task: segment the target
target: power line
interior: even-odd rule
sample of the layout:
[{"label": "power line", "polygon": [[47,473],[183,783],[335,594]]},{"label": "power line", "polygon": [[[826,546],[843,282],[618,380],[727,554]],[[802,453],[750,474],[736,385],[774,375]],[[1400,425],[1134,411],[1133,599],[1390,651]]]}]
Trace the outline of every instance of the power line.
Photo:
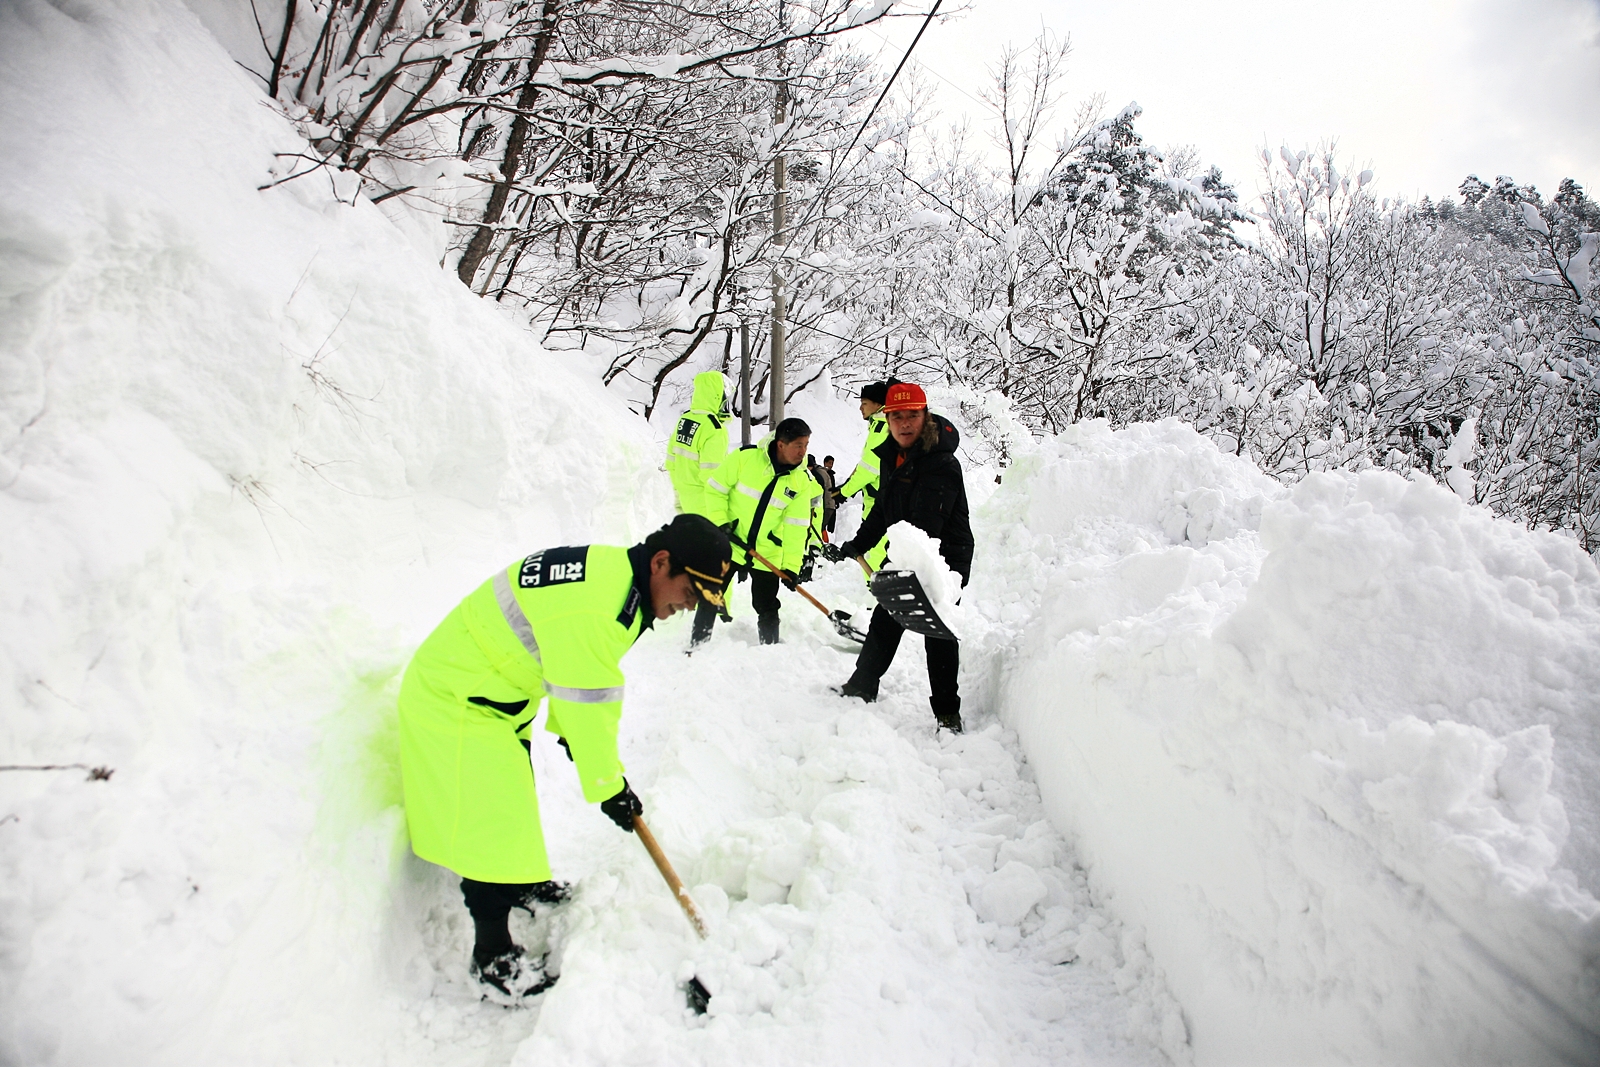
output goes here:
[{"label": "power line", "polygon": [[936,0],[900,62],[895,69],[880,95],[858,129],[850,144],[843,153],[846,160],[868,124],[885,98],[942,4],[943,0]]},{"label": "power line", "polygon": [[[974,96],[952,80],[923,61],[918,60],[918,67],[943,82],[950,88],[982,107],[990,107],[981,99]],[[868,27],[867,31],[877,38],[886,46],[892,43],[874,29]]]},{"label": "power line", "polygon": [[[859,127],[841,158],[847,162],[850,154],[909,59],[926,30],[942,5],[943,0],[936,0],[881,93]],[[817,209],[826,199],[827,195],[845,175],[846,170],[838,170],[812,200],[806,214],[792,229],[797,233],[808,223]]]}]

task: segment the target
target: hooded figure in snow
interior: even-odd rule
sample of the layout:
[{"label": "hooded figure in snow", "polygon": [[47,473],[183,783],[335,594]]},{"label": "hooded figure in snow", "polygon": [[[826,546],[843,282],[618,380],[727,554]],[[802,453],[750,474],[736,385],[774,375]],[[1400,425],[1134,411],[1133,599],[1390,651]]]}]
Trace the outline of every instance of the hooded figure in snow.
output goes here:
[{"label": "hooded figure in snow", "polygon": [[706,484],[710,475],[726,458],[728,446],[726,395],[726,377],[719,371],[706,371],[695,375],[691,407],[674,422],[664,466],[672,480],[678,512],[688,514],[707,515]]}]

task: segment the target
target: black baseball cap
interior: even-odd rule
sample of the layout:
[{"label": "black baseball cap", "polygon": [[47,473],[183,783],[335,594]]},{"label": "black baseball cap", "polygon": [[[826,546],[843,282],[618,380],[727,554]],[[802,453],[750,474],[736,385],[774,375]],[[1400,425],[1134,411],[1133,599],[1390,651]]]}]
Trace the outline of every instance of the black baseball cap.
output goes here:
[{"label": "black baseball cap", "polygon": [[724,618],[728,617],[725,599],[727,587],[733,576],[731,560],[731,543],[728,534],[702,515],[685,513],[678,515],[651,538],[654,545],[669,551],[673,570],[687,573],[702,600],[717,608]]}]

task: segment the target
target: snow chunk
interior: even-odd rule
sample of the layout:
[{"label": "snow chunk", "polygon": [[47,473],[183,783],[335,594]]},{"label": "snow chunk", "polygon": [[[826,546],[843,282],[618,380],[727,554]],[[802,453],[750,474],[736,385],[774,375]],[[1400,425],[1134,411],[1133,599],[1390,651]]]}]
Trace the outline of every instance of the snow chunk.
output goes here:
[{"label": "snow chunk", "polygon": [[1473,460],[1477,453],[1476,417],[1465,420],[1441,458],[1441,466],[1445,471],[1446,484],[1464,500],[1470,503],[1475,500],[1475,480],[1473,474],[1464,465]]},{"label": "snow chunk", "polygon": [[889,557],[886,566],[915,572],[935,612],[958,638],[962,636],[965,614],[959,603],[962,592],[962,581],[960,575],[951,570],[939,552],[939,541],[908,522],[902,521],[889,527],[887,533]]},{"label": "snow chunk", "polygon": [[1548,224],[1534,205],[1524,201],[1521,205],[1523,218],[1526,225],[1537,232],[1546,235],[1550,232]]},{"label": "snow chunk", "polygon": [[869,0],[869,2],[858,5],[850,10],[845,20],[848,27],[857,27],[873,21],[887,12],[897,0]]},{"label": "snow chunk", "polygon": [[987,878],[975,894],[972,903],[980,918],[1004,926],[1014,926],[1021,922],[1038,903],[1045,899],[1050,890],[1034,868],[1013,859]]},{"label": "snow chunk", "polygon": [[951,217],[936,211],[924,209],[912,212],[907,218],[906,225],[908,229],[924,228],[929,229],[942,229],[949,225]]}]

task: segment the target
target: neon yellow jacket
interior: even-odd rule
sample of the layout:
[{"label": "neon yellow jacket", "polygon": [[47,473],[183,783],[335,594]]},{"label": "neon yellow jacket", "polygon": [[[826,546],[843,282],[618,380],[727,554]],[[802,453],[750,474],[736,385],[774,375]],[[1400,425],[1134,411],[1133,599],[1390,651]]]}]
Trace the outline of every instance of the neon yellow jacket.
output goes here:
[{"label": "neon yellow jacket", "polygon": [[720,525],[732,520],[734,537],[733,562],[739,567],[751,561],[738,542],[744,542],[775,566],[792,574],[801,568],[816,516],[821,514],[821,488],[802,463],[786,473],[778,474],[771,456],[772,437],[770,433],[760,444],[733,451],[707,482],[707,518]]},{"label": "neon yellow jacket", "polygon": [[547,730],[566,738],[586,800],[599,803],[622,790],[624,770],[616,751],[624,682],[619,660],[653,619],[647,578],[640,580],[628,548],[594,545],[550,548],[513,562],[465,598],[421,645],[408,666],[400,691],[401,765],[408,827],[415,854],[474,880],[517,883],[547,880],[549,873],[527,745],[541,701],[548,696]]},{"label": "neon yellow jacket", "polygon": [[869,510],[881,481],[880,461],[874,450],[888,437],[886,414],[880,411],[869,418],[868,434],[860,460],[848,479],[839,490],[840,499],[847,499],[859,492],[865,492],[865,509]]},{"label": "neon yellow jacket", "polygon": [[707,371],[696,374],[690,409],[677,419],[668,443],[665,465],[673,483],[679,512],[705,515],[706,479],[726,459],[728,442],[725,407],[726,379],[721,372]]}]

